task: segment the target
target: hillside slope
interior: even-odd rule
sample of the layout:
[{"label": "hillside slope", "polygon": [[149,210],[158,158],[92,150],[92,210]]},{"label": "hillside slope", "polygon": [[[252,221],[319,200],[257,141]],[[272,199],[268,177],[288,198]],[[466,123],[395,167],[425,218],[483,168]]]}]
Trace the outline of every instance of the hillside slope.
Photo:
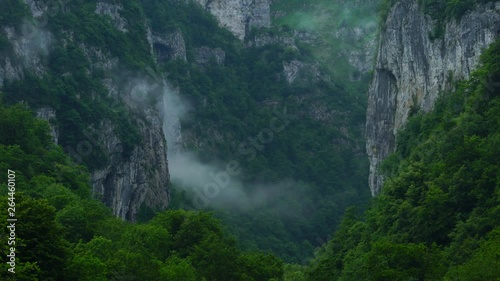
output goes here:
[{"label": "hillside slope", "polygon": [[[324,242],[337,225],[346,206],[363,204],[370,197],[366,182],[368,166],[364,150],[365,94],[369,77],[365,61],[359,71],[345,59],[340,63],[348,70],[344,76],[333,73],[335,57],[321,57],[317,51],[341,41],[357,40],[366,35],[373,39],[375,30],[366,28],[352,40],[343,36],[364,23],[357,21],[343,23],[346,30],[332,41],[322,30],[307,30],[281,23],[271,17],[274,9],[269,1],[122,1],[75,1],[56,3],[43,0],[31,1],[9,0],[0,13],[0,85],[6,104],[26,102],[40,117],[50,121],[53,139],[79,163],[88,166],[91,174],[92,196],[103,201],[117,216],[130,221],[146,221],[165,208],[211,210],[226,223],[245,249],[273,251],[289,261],[304,262],[312,255],[314,247]],[[226,25],[233,16],[241,20],[234,28]],[[354,0],[358,10],[368,13],[369,9]],[[237,170],[228,180],[227,166]],[[341,5],[336,4],[329,13],[341,11]],[[300,11],[300,6],[287,11],[292,14]],[[370,52],[370,43],[360,57]]]},{"label": "hillside slope", "polygon": [[388,179],[384,184],[381,193],[374,199],[371,207],[361,216],[353,210],[349,211],[333,238],[306,271],[309,280],[498,280],[500,261],[498,254],[500,250],[500,203],[499,152],[500,130],[500,89],[499,85],[500,75],[500,42],[496,41],[483,53],[481,66],[471,74],[471,79],[456,84],[456,89],[445,93],[437,100],[433,110],[426,114],[420,113],[409,118],[407,123],[397,136],[397,150],[382,163],[382,171]]},{"label": "hillside slope", "polygon": [[383,178],[378,171],[380,162],[396,149],[395,137],[399,129],[404,126],[409,115],[417,110],[430,111],[440,93],[452,89],[456,80],[468,79],[477,66],[481,52],[499,36],[500,20],[500,3],[496,1],[480,1],[476,4],[470,1],[427,1],[425,5],[417,0],[406,0],[402,1],[386,1],[386,3],[395,3],[387,11],[387,17],[379,41],[377,59],[373,81],[370,85],[366,129],[367,151],[370,161],[370,188],[374,196],[381,190]]}]

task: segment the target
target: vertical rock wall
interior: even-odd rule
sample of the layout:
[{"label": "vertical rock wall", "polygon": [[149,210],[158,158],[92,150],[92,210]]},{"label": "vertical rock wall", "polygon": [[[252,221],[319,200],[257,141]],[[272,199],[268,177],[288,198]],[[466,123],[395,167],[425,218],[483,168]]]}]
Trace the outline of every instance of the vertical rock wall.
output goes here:
[{"label": "vertical rock wall", "polygon": [[431,110],[440,92],[451,88],[454,81],[468,78],[478,64],[481,52],[497,38],[500,27],[500,2],[496,2],[478,5],[474,10],[468,12],[459,20],[451,20],[446,23],[444,37],[432,40],[429,36],[436,26],[436,21],[422,12],[417,0],[402,0],[393,5],[385,24],[385,28],[380,35],[376,65],[373,81],[370,86],[366,128],[367,150],[370,161],[370,171],[369,184],[373,196],[379,192],[384,180],[378,170],[380,162],[395,150],[395,137],[397,132],[406,122],[411,108],[418,108],[425,111]]},{"label": "vertical rock wall", "polygon": [[225,27],[241,40],[243,40],[248,32],[253,27],[259,28],[262,27],[270,27],[271,23],[270,10],[270,0],[195,0],[208,11],[216,17],[222,27]]}]

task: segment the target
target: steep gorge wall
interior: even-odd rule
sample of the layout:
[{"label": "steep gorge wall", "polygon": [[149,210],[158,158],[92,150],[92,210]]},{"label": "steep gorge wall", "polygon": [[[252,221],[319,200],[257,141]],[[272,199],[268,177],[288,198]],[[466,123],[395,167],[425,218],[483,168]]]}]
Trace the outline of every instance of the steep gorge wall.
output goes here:
[{"label": "steep gorge wall", "polygon": [[384,29],[380,35],[374,76],[370,86],[366,128],[366,142],[370,165],[369,185],[373,196],[380,191],[383,181],[383,177],[378,170],[380,162],[396,149],[396,142],[395,138],[397,131],[403,127],[412,109],[431,110],[440,92],[451,89],[454,81],[468,78],[478,64],[481,52],[498,37],[500,29],[500,1],[478,5],[458,20],[451,20],[446,23],[444,37],[431,40],[430,35],[438,22],[422,12],[417,0],[403,0],[395,3],[388,15]]},{"label": "steep gorge wall", "polygon": [[221,26],[226,28],[241,40],[243,40],[252,27],[258,28],[265,27],[270,27],[271,23],[270,10],[270,0],[195,0],[208,11],[216,17]]},{"label": "steep gorge wall", "polygon": [[[89,76],[96,71],[111,74],[111,78],[102,79],[100,83],[108,90],[107,96],[111,98],[114,104],[109,104],[109,110],[115,110],[114,106],[125,106],[134,120],[135,127],[141,140],[126,154],[123,140],[120,136],[118,125],[107,117],[85,129],[85,138],[77,139],[77,145],[60,144],[78,163],[93,151],[101,150],[106,158],[105,164],[91,170],[91,181],[94,196],[99,198],[112,208],[114,214],[123,219],[135,221],[141,205],[155,210],[166,209],[169,203],[169,175],[167,157],[167,147],[163,132],[163,120],[160,109],[162,101],[158,99],[157,104],[152,104],[144,97],[138,99],[134,91],[144,83],[147,91],[147,81],[143,81],[134,74],[126,74],[120,67],[119,60],[111,56],[108,51],[78,43],[78,48],[90,63],[85,71]],[[56,38],[50,32],[50,26],[41,25],[25,27],[25,23],[21,28],[6,25],[0,27],[0,33],[4,34],[12,48],[12,53],[0,56],[0,91],[9,82],[23,80],[26,74],[33,75],[41,79],[45,75],[53,75],[47,61],[55,45],[65,46],[67,42],[73,42],[73,30],[69,30]],[[100,0],[96,6],[95,13],[102,16],[109,16],[119,32],[127,33],[127,21],[119,15],[123,7],[119,4],[110,4]],[[55,109],[43,104],[30,104],[37,112],[39,118],[51,121],[52,137],[57,144],[63,131],[58,128],[60,113]],[[48,9],[42,1],[24,0],[35,20],[44,23],[41,18]],[[100,97],[95,97],[95,103],[99,102]],[[67,76],[75,75],[68,72]],[[144,37],[149,35],[144,31]]]}]

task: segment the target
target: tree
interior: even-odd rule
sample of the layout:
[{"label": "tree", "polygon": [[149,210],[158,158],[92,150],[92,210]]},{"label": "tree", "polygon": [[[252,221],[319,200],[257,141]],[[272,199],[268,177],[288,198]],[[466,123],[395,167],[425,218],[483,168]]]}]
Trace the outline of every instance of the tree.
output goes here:
[{"label": "tree", "polygon": [[[60,226],[55,223],[55,209],[44,199],[34,199],[19,192],[15,194],[15,216],[18,220],[15,224],[15,232],[16,238],[15,243],[16,263],[19,267],[24,269],[20,275],[16,275],[17,280],[22,280],[30,276],[34,276],[41,280],[60,280],[63,274],[64,264],[68,243],[62,239]],[[4,237],[1,246],[1,252],[5,253],[10,252],[6,237],[9,237],[10,232],[7,226],[11,223],[7,221],[7,212],[0,212],[1,225],[0,236]],[[7,198],[1,197],[0,203],[0,207],[3,211],[8,209]],[[6,255],[2,255],[0,259],[2,266],[6,265],[7,259]],[[9,273],[5,269],[0,274],[2,278],[9,278]]]},{"label": "tree", "polygon": [[468,261],[461,265],[452,268],[445,278],[446,281],[470,281],[489,280],[496,281],[500,280],[500,228],[497,228],[488,234],[488,239],[482,242],[479,248]]},{"label": "tree", "polygon": [[160,275],[161,279],[165,280],[188,281],[195,281],[199,280],[196,269],[193,267],[188,259],[182,259],[176,256],[173,256],[166,260],[165,264],[160,270]]}]

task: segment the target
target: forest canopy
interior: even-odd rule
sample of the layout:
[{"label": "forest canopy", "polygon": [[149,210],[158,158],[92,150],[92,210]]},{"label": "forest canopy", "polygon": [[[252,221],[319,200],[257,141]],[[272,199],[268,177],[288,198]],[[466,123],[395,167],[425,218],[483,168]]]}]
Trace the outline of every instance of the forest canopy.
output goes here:
[{"label": "forest canopy", "polygon": [[387,178],[384,184],[382,193],[375,198],[368,210],[361,215],[352,208],[344,217],[343,221],[330,242],[319,252],[317,257],[305,271],[308,280],[499,280],[500,270],[500,176],[500,99],[500,41],[496,41],[481,56],[482,65],[469,80],[457,83],[456,90],[442,94],[434,109],[428,113],[418,113],[412,116],[397,137],[397,151],[383,162],[382,169]]},{"label": "forest canopy", "polygon": [[[138,280],[263,280],[282,280],[284,263],[273,254],[261,252],[242,252],[234,239],[210,213],[178,210],[160,212],[149,223],[133,224],[112,216],[111,210],[90,196],[91,192],[88,173],[85,167],[76,165],[51,139],[48,122],[36,118],[24,103],[11,106],[0,105],[0,187],[1,253],[0,260],[0,280],[120,280],[131,278]],[[8,170],[15,171],[15,190],[14,199],[16,211],[15,244],[8,246],[9,233],[8,210]],[[10,273],[7,254],[12,246],[16,247],[15,274]]]}]

